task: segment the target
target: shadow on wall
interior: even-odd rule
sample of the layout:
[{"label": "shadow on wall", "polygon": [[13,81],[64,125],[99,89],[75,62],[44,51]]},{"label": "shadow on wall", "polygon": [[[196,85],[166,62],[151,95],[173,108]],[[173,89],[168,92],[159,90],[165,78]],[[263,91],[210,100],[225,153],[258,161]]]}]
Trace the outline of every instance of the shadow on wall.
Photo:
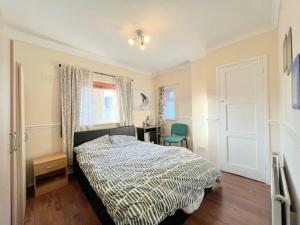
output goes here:
[{"label": "shadow on wall", "polygon": [[299,199],[300,193],[299,188],[300,182],[300,178],[298,169],[299,167],[299,163],[294,159],[300,159],[300,155],[299,146],[300,141],[299,137],[293,136],[291,135],[287,132],[285,145],[286,144],[285,152],[283,153],[284,157],[285,172],[286,174],[288,186],[289,191],[291,199],[291,209],[292,211],[297,213],[297,218],[294,219],[298,220],[296,224],[300,224],[300,197]]}]

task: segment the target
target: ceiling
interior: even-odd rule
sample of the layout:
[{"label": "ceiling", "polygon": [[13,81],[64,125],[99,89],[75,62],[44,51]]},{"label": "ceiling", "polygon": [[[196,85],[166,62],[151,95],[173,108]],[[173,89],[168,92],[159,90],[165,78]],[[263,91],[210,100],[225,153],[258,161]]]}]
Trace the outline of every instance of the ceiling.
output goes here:
[{"label": "ceiling", "polygon": [[[157,72],[203,56],[208,51],[238,39],[274,28],[274,0],[153,0],[149,1],[137,0],[28,0],[0,0],[0,8],[9,25],[15,29],[28,33],[96,55],[124,66],[148,72]],[[145,51],[129,46],[127,40],[136,28],[143,28],[151,39]]]}]

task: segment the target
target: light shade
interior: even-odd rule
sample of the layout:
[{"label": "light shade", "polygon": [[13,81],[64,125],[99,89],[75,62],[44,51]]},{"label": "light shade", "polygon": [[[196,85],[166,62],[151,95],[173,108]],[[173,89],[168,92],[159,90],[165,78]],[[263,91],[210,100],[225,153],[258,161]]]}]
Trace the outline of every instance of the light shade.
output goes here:
[{"label": "light shade", "polygon": [[150,41],[150,37],[148,36],[144,36],[144,42],[147,43]]},{"label": "light shade", "polygon": [[134,43],[134,39],[130,38],[128,41],[129,45],[133,45]]},{"label": "light shade", "polygon": [[141,50],[144,50],[145,49],[145,45],[143,44],[141,44],[140,47]]},{"label": "light shade", "polygon": [[145,44],[149,42],[150,38],[148,37],[150,36],[144,35],[144,31],[141,29],[139,29],[134,32],[133,36],[128,39],[128,42],[130,46],[134,45],[138,47],[142,50],[144,50],[146,48]]}]

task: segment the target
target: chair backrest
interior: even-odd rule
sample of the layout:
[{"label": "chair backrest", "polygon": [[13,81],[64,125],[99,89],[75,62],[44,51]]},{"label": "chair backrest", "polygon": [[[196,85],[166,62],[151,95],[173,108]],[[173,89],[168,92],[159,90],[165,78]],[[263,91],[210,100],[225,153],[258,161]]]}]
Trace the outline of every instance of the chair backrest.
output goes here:
[{"label": "chair backrest", "polygon": [[171,131],[171,135],[183,136],[186,137],[188,132],[188,126],[186,124],[178,123],[174,123],[173,125],[172,123]]}]

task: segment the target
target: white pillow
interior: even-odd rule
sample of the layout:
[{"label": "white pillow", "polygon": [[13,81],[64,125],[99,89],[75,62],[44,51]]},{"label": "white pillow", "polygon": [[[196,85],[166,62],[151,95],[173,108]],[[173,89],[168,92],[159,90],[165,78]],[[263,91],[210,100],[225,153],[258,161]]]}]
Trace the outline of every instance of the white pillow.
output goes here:
[{"label": "white pillow", "polygon": [[136,142],[137,141],[136,137],[132,136],[124,135],[112,135],[114,136],[110,136],[110,140],[112,144],[127,144],[132,142]]},{"label": "white pillow", "polygon": [[109,135],[105,135],[95,139],[88,142],[86,142],[80,145],[73,149],[77,153],[82,152],[88,150],[105,150],[111,148],[111,144]]},{"label": "white pillow", "polygon": [[102,136],[91,141],[85,143],[100,144],[111,144],[110,138],[109,135],[105,135],[103,136]]}]

